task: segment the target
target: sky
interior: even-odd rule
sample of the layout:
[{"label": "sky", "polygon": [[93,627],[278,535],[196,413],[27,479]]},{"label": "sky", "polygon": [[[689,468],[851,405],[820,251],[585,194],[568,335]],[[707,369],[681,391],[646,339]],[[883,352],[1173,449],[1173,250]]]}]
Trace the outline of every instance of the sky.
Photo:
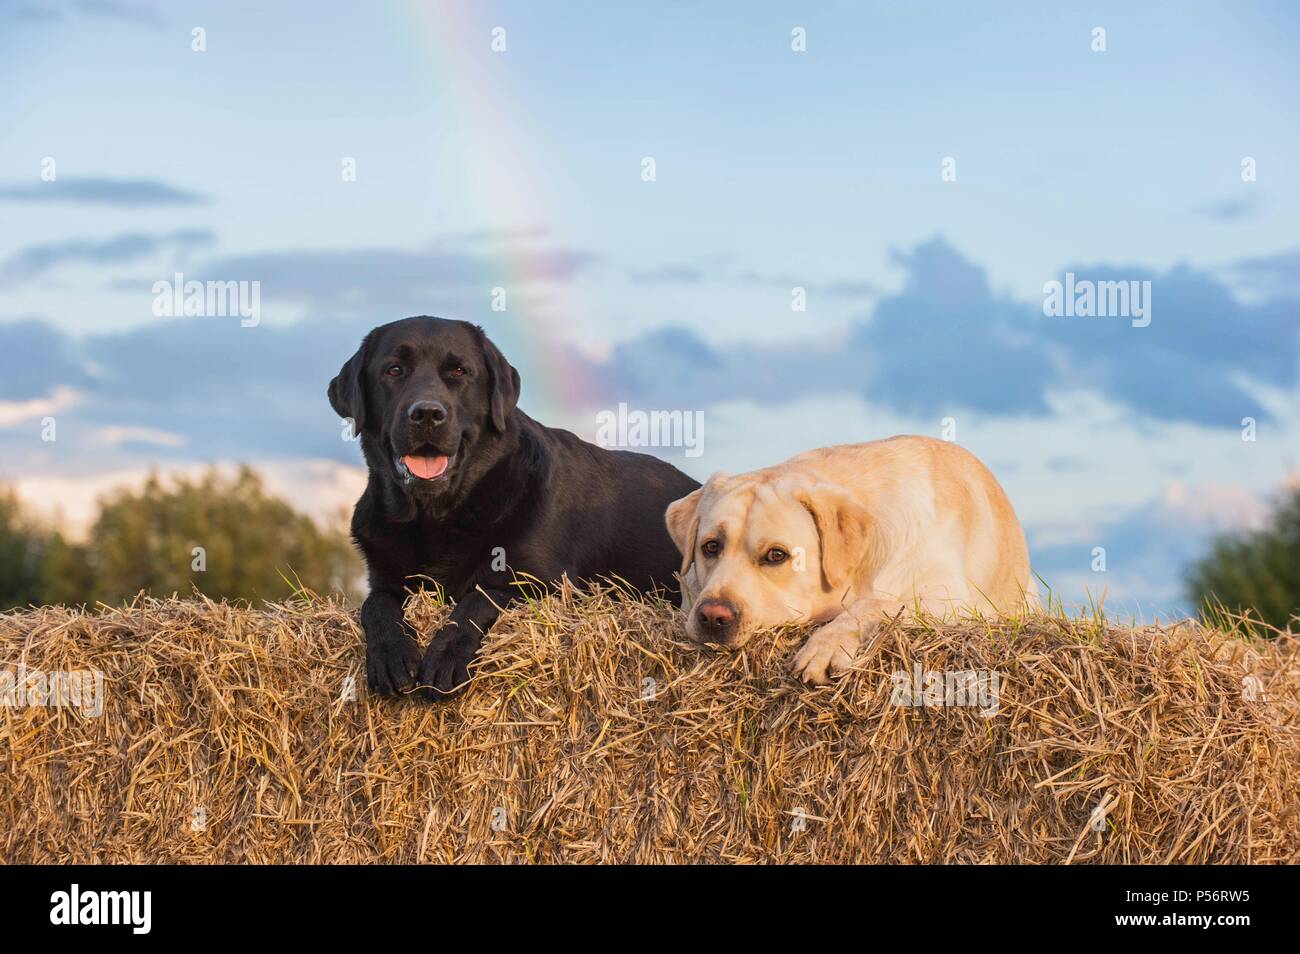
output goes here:
[{"label": "sky", "polygon": [[[1006,488],[1028,532],[1033,566],[1055,595],[1149,618],[1188,612],[1183,572],[1215,534],[1257,526],[1300,467],[1300,214],[1299,7],[1291,3],[665,3],[635,6],[577,2],[312,4],[0,0],[0,475],[42,512],[76,530],[105,490],[148,473],[253,462],[297,505],[324,517],[338,513],[364,485],[359,454],[325,401],[325,385],[372,325],[413,314],[478,321],[521,371],[526,412],[594,440],[602,411],[681,410],[703,420],[700,446],[647,448],[699,478],[772,464],[808,447],[914,433],[953,438],[983,458]],[[160,314],[157,287],[175,278],[257,287],[256,316]],[[1145,290],[1146,315],[1045,315],[1045,288],[1068,278]]]}]

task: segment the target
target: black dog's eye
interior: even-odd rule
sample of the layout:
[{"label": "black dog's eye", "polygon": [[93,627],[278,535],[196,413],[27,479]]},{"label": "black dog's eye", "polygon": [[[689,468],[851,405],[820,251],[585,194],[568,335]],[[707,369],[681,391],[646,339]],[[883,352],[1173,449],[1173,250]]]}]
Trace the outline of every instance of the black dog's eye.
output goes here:
[{"label": "black dog's eye", "polygon": [[385,374],[392,377],[400,376],[403,372],[402,366],[394,364],[385,369]]},{"label": "black dog's eye", "polygon": [[461,366],[456,366],[448,372],[449,377],[456,378],[460,378],[466,375],[466,370]]},{"label": "black dog's eye", "polygon": [[721,545],[719,541],[715,540],[707,540],[701,547],[702,552],[707,556],[712,557],[717,556],[721,550]]},{"label": "black dog's eye", "polygon": [[788,559],[789,555],[783,548],[773,546],[764,554],[763,563],[770,565],[778,565],[784,562]]}]

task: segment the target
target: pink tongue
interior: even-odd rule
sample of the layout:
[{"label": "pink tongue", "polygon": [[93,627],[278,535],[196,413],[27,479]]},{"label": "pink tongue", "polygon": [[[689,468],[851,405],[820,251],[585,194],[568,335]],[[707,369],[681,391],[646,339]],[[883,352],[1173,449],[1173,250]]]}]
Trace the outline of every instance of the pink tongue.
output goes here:
[{"label": "pink tongue", "polygon": [[428,457],[424,456],[407,455],[403,458],[403,462],[411,473],[418,478],[428,480],[440,476],[447,468],[449,461],[447,456]]}]

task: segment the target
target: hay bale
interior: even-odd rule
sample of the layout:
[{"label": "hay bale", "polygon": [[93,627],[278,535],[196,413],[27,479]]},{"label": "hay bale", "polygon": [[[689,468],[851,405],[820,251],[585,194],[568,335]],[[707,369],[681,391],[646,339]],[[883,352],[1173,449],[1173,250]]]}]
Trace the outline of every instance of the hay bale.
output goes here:
[{"label": "hay bale", "polygon": [[[490,635],[475,685],[449,705],[370,699],[364,689],[363,643],[354,614],[338,603],[317,601],[248,608],[200,600],[141,600],[131,607],[84,612],[54,606],[0,616],[0,670],[98,670],[104,674],[104,711],[97,719],[70,708],[0,708],[0,858],[7,862],[1107,862],[1296,862],[1299,839],[1298,663],[1289,646],[1249,643],[1200,628],[1134,629],[1045,616],[1018,621],[891,625],[851,675],[833,687],[812,691],[788,679],[783,667],[800,633],[758,638],[744,653],[719,655],[684,643],[670,607],[569,594],[511,607]],[[895,673],[913,673],[920,670],[1000,673],[997,709],[896,705]],[[421,632],[431,632],[447,609],[420,595],[407,608]]]}]

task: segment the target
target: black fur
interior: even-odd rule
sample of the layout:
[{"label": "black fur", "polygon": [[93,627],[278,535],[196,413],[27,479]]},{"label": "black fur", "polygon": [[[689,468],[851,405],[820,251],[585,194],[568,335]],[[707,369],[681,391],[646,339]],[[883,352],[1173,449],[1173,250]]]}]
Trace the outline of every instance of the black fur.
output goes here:
[{"label": "black fur", "polygon": [[[502,606],[520,594],[515,577],[530,576],[550,585],[566,573],[575,583],[615,576],[641,591],[675,595],[679,555],[665,528],[664,510],[699,484],[668,464],[645,454],[600,449],[563,430],[542,426],[517,409],[520,377],[477,325],[429,317],[413,317],[375,328],[328,386],[331,405],[341,417],[353,419],[369,471],[369,483],[353,514],[352,532],[369,568],[370,592],[360,612],[367,643],[367,674],[370,691],[386,695],[422,686],[435,698],[453,693],[468,680],[468,666]],[[402,611],[407,586],[419,586],[426,578],[435,581],[456,604],[450,618],[422,655]],[[429,482],[404,474],[399,458],[415,453],[453,458],[445,474]],[[407,410],[417,401],[438,405],[446,420],[411,420]]]}]

